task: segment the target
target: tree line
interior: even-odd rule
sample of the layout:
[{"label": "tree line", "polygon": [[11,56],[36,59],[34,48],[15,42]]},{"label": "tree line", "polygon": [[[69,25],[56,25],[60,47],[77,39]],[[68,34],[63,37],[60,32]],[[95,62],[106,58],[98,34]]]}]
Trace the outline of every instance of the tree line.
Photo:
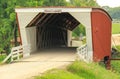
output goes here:
[{"label": "tree line", "polygon": [[[10,52],[11,44],[10,45],[10,40],[14,38],[15,32],[17,30],[16,19],[16,15],[14,9],[17,7],[37,7],[42,6],[40,7],[45,6],[73,6],[82,7],[80,6],[84,7],[91,6],[91,7],[98,6],[98,4],[93,0],[69,0],[69,2],[68,2],[65,0],[0,0],[0,51],[1,53],[4,49],[8,54]],[[82,31],[80,31],[81,29],[78,29],[77,31],[74,31],[76,32],[74,33],[78,35],[78,31],[79,30],[80,33]]]},{"label": "tree line", "polygon": [[120,21],[120,7],[117,7],[111,8],[108,6],[103,6],[102,8],[104,9],[109,13],[113,20],[117,20]]}]

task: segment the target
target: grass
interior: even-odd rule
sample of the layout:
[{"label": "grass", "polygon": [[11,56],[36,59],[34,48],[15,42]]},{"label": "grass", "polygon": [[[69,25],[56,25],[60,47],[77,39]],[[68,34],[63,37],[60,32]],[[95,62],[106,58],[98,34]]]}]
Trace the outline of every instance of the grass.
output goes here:
[{"label": "grass", "polygon": [[116,47],[120,53],[120,46],[116,46]]},{"label": "grass", "polygon": [[97,63],[93,63],[87,64],[83,62],[75,61],[77,62],[75,62],[71,65],[68,67],[68,70],[78,75],[83,77],[85,79],[120,79],[120,76],[116,76],[118,75],[114,73],[105,69],[106,68],[102,67]]},{"label": "grass", "polygon": [[118,73],[114,73],[110,70],[106,70],[103,66],[102,68],[98,63],[93,63],[87,64],[83,62],[77,61],[74,62],[65,69],[54,69],[49,71],[45,73],[41,76],[37,76],[33,79],[120,79],[120,75]]},{"label": "grass", "polygon": [[120,61],[111,61],[111,65],[114,71],[115,72],[116,72],[120,73]]},{"label": "grass", "polygon": [[[120,74],[120,60],[115,60],[117,61],[114,60],[112,62],[111,60],[111,65],[113,69],[115,72],[119,72]],[[115,56],[115,58],[119,58],[120,59],[120,46],[116,46],[116,48],[117,48],[119,53]]]},{"label": "grass", "polygon": [[5,59],[6,55],[0,55],[0,63]]},{"label": "grass", "polygon": [[112,34],[120,34],[120,23],[113,23],[112,26]]},{"label": "grass", "polygon": [[35,77],[35,79],[82,79],[84,78],[77,76],[79,75],[73,74],[72,73],[67,71],[67,70],[54,69],[52,70],[51,70],[45,73],[44,75]]},{"label": "grass", "polygon": [[86,44],[86,38],[83,38],[82,43],[82,44]]}]

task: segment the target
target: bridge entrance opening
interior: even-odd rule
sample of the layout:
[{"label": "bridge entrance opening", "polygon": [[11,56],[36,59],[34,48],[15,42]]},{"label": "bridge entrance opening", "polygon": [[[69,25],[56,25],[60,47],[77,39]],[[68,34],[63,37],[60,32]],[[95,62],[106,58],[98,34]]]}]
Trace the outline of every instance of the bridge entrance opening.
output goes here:
[{"label": "bridge entrance opening", "polygon": [[84,25],[80,24],[72,31],[72,35],[71,46],[74,47],[79,47],[85,44],[86,44],[86,29]]},{"label": "bridge entrance opening", "polygon": [[38,50],[41,49],[53,48],[66,47],[71,47],[72,45],[71,46],[72,38],[72,33],[71,33],[73,29],[77,27],[80,23],[80,22],[75,19],[72,15],[66,12],[64,13],[39,13],[32,21],[32,23],[30,22],[27,27],[28,28],[32,26],[36,26],[36,45]]}]

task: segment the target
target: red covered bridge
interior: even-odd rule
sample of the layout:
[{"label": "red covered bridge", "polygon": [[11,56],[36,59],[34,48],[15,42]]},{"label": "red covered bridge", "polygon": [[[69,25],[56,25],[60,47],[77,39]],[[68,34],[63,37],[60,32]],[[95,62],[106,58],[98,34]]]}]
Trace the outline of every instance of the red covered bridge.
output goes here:
[{"label": "red covered bridge", "polygon": [[78,52],[83,60],[88,61],[99,61],[105,58],[106,57],[110,58],[111,56],[111,28],[112,20],[108,13],[104,10],[99,8],[80,8],[62,7],[43,7],[39,8],[16,8],[15,10],[18,24],[19,28],[19,32],[21,40],[21,43],[23,46],[26,45],[30,46],[29,52],[28,52],[24,50],[24,54],[23,52],[24,57],[27,56],[29,56],[31,52],[33,52],[42,48],[46,48],[63,47],[71,47],[71,43],[70,45],[72,34],[71,36],[71,31],[76,28],[79,24],[83,24],[85,26],[86,30],[87,45],[83,46],[83,48],[78,47]]}]

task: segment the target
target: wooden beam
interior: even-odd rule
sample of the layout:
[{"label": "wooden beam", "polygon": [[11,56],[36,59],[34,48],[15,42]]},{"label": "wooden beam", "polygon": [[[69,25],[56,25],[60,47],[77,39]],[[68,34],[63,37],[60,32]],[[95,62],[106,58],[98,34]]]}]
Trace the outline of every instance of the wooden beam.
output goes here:
[{"label": "wooden beam", "polygon": [[48,15],[46,14],[45,14],[40,18],[39,19],[35,24],[36,26]]},{"label": "wooden beam", "polygon": [[109,60],[119,60],[120,62],[120,58],[112,58]]},{"label": "wooden beam", "polygon": [[47,16],[44,20],[39,26],[42,26],[46,24],[49,19],[53,16],[53,14],[49,14],[48,17]]},{"label": "wooden beam", "polygon": [[46,23],[49,24],[53,24],[50,22],[55,21],[55,19],[58,15],[58,13],[56,14],[54,14],[52,18]]},{"label": "wooden beam", "polygon": [[34,19],[27,25],[28,27],[34,25],[35,22],[39,19],[42,14],[43,13],[39,13],[35,18],[34,16]]}]

